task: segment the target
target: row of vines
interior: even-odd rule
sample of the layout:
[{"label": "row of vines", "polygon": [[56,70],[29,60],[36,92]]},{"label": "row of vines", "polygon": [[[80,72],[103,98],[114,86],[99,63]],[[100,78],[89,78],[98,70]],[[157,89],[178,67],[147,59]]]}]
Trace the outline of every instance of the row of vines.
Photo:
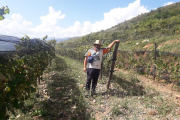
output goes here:
[{"label": "row of vines", "polygon": [[40,80],[44,70],[55,56],[55,50],[52,46],[41,40],[36,40],[38,39],[32,40],[26,36],[27,37],[20,39],[22,40],[21,44],[17,45],[16,46],[16,52],[12,54],[6,54],[2,56],[1,55],[0,68],[0,119],[8,119],[9,115],[8,117],[9,112],[15,114],[15,109],[19,109],[23,111],[24,112],[26,112],[24,105],[24,101],[30,97],[30,94],[36,91],[36,87],[38,83],[37,80]]},{"label": "row of vines", "polygon": [[[132,69],[136,71],[140,74],[147,76],[151,75],[152,76],[158,80],[164,79],[165,80],[168,82],[172,82],[178,84],[180,84],[179,81],[180,83],[180,55],[178,54],[168,53],[157,51],[124,51],[118,50],[116,63],[115,66],[117,68],[129,70]],[[88,49],[80,50],[77,49],[73,50],[68,50],[64,49],[63,51],[57,51],[57,53],[62,55],[68,57],[75,59],[81,62],[83,62],[85,53],[87,50]],[[102,68],[102,72],[106,74],[104,75],[108,75],[109,70],[111,63],[112,57],[112,53],[110,50],[110,52],[103,56]]]},{"label": "row of vines", "polygon": [[119,51],[118,60],[116,64],[116,67],[120,68],[129,69],[133,69],[137,71],[141,74],[143,74],[147,76],[150,75],[152,75],[158,80],[164,79],[165,80],[168,82],[172,82],[178,84],[179,84],[180,72],[180,55],[176,54],[162,52],[156,51],[156,56],[154,51],[149,51],[133,52],[123,51]]}]

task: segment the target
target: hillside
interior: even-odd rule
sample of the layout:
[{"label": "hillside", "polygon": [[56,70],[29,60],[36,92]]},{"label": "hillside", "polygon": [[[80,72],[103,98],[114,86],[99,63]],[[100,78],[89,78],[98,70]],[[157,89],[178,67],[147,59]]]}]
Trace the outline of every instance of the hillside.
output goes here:
[{"label": "hillside", "polygon": [[[137,16],[131,19],[132,20],[125,21],[116,25],[109,29],[93,33],[80,37],[70,39],[64,42],[59,42],[59,46],[60,44],[62,49],[67,48],[75,48],[83,45],[84,46],[91,46],[93,42],[97,39],[99,39],[103,41],[104,45],[106,45],[115,39],[119,39],[121,41],[120,48],[122,50],[144,50],[144,48],[147,44],[150,44],[156,42],[158,46],[167,43],[168,40],[178,41],[179,34],[180,28],[179,24],[180,22],[180,2],[177,3],[173,4],[163,7],[158,8],[147,13],[140,15]],[[175,48],[171,48],[174,47],[174,44],[166,44],[164,48],[160,47],[167,50],[170,52],[178,52],[179,44],[175,42]],[[147,43],[148,42],[141,44],[143,45],[136,46],[136,48],[132,47],[138,42],[139,43],[147,38],[150,41]],[[147,47],[145,50],[148,50]]]}]

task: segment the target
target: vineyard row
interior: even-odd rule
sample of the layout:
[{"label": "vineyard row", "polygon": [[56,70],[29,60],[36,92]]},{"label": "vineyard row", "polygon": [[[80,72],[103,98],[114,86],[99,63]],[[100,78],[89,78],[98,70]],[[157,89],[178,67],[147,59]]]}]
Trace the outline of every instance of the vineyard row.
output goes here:
[{"label": "vineyard row", "polygon": [[3,52],[1,55],[0,68],[0,118],[1,120],[8,119],[8,113],[10,112],[14,114],[15,114],[15,109],[19,109],[23,111],[24,112],[26,112],[24,105],[24,101],[28,99],[32,93],[36,91],[37,84],[38,84],[43,73],[43,72],[55,56],[55,49],[47,44],[43,41],[39,40],[32,40],[28,37],[22,39],[21,43],[16,45],[16,51],[11,53],[12,54],[4,54],[7,52]]},{"label": "vineyard row", "polygon": [[[125,69],[129,70],[132,69],[136,71],[140,74],[142,74],[146,76],[152,75],[154,79],[160,80],[163,79],[167,81],[168,82],[172,82],[178,84],[180,80],[180,55],[178,54],[163,52],[157,51],[155,48],[154,51],[124,51],[118,50],[117,57],[117,59],[115,65],[116,68]],[[80,51],[78,52],[74,50],[65,50],[65,49],[62,51],[56,51],[56,53],[79,61],[82,62],[84,61],[84,55],[86,51]],[[109,52],[103,56],[102,67],[102,73],[106,74],[106,77],[109,71],[111,63],[112,63],[112,56],[113,52]]]}]

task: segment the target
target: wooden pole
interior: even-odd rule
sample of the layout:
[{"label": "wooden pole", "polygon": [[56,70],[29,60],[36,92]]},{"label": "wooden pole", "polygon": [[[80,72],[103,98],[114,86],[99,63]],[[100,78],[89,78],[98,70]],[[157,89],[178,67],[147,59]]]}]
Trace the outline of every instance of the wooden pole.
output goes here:
[{"label": "wooden pole", "polygon": [[[156,56],[158,56],[156,55],[156,43],[154,43],[154,59],[156,63]],[[154,65],[154,73],[153,73],[153,80],[155,80],[155,77],[156,77],[156,66]],[[154,64],[155,64],[155,63]]]},{"label": "wooden pole", "polygon": [[108,83],[107,84],[107,89],[109,89],[110,81],[111,80],[112,74],[114,71],[114,67],[117,55],[118,45],[119,47],[119,41],[118,43],[117,41],[114,49],[112,62],[109,73]]}]

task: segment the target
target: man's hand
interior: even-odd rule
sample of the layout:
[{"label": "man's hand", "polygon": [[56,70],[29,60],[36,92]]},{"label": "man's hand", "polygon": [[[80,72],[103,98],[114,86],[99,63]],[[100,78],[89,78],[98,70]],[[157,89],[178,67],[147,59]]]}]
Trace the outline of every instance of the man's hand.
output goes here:
[{"label": "man's hand", "polygon": [[110,45],[109,43],[108,49],[112,48],[113,46],[116,42],[121,42],[118,40],[114,40]]},{"label": "man's hand", "polygon": [[86,68],[84,68],[83,71],[86,72]]},{"label": "man's hand", "polygon": [[120,40],[115,40],[115,42],[120,42]]}]

